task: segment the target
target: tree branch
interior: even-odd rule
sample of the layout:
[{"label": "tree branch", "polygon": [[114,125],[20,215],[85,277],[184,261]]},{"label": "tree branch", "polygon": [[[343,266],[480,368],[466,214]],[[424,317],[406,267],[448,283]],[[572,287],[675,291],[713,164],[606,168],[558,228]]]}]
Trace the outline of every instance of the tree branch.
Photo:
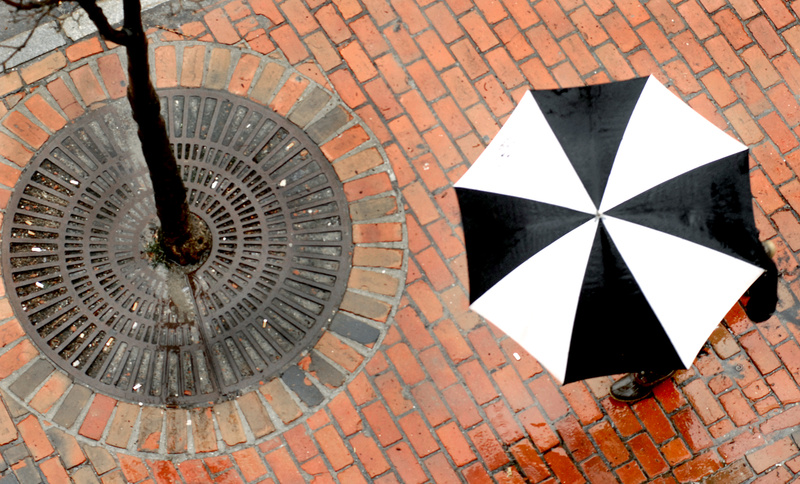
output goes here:
[{"label": "tree branch", "polygon": [[105,39],[121,45],[126,45],[130,39],[130,33],[125,29],[119,30],[115,29],[111,26],[101,8],[97,5],[96,0],[75,0],[80,5],[97,28],[100,35]]},{"label": "tree branch", "polygon": [[61,0],[39,0],[30,2],[11,0],[0,0],[2,2],[19,10],[32,10],[50,6],[53,7],[58,6],[61,2]]}]

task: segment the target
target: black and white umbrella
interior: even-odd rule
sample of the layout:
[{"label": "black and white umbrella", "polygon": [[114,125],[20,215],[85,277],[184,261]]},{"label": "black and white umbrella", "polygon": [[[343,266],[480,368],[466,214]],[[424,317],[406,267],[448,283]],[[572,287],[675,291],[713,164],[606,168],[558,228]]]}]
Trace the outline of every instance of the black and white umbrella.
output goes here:
[{"label": "black and white umbrella", "polygon": [[455,185],[461,209],[467,253],[471,307],[516,340],[564,383],[597,376],[636,371],[688,368],[710,334],[736,302],[773,262],[764,254],[753,219],[747,148],[695,112],[652,77],[621,82],[561,90],[528,92],[482,155]]}]

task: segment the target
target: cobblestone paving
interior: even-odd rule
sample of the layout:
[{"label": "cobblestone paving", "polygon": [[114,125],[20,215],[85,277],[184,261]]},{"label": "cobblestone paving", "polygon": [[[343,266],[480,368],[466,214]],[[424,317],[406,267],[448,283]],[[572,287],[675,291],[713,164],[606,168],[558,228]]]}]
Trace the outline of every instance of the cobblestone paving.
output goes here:
[{"label": "cobblestone paving", "polygon": [[[798,271],[800,184],[794,170],[800,169],[800,2],[739,0],[562,1],[466,0],[233,0],[191,13],[192,20],[175,29],[151,29],[157,86],[207,87],[249,97],[301,124],[319,143],[346,186],[357,249],[342,312],[349,324],[381,329],[365,338],[349,330],[329,331],[298,369],[306,378],[275,379],[226,403],[189,409],[159,408],[120,402],[81,386],[46,362],[25,336],[3,292],[0,311],[0,483],[70,483],[406,482],[685,483],[790,482],[800,477],[800,344]],[[657,387],[655,396],[628,407],[608,399],[609,376],[559,387],[532,357],[468,309],[463,235],[452,185],[493,137],[525,89],[567,87],[654,74],[700,113],[751,147],[754,208],[762,238],[776,242],[781,279],[779,312],[769,321],[754,326],[737,304],[713,334],[692,368]],[[0,77],[0,205],[4,208],[23,167],[51,135],[86,112],[124,96],[123,52],[94,37],[60,48]],[[322,402],[308,402],[291,382],[316,388]],[[324,99],[324,106],[312,113],[306,99]],[[326,365],[325,375],[313,370],[314,358]],[[332,371],[344,378],[339,385],[330,384]]]}]

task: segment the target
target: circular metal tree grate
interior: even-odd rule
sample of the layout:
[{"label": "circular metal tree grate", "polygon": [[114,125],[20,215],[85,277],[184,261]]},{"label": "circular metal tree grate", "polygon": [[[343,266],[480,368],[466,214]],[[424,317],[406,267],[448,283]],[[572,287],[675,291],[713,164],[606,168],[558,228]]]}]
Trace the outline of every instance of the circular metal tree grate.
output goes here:
[{"label": "circular metal tree grate", "polygon": [[190,210],[207,224],[214,237],[210,258],[188,275],[160,264],[155,236],[158,228],[149,180],[126,102],[117,102],[89,114],[55,135],[25,170],[10,201],[2,233],[3,275],[15,312],[30,337],[47,356],[77,380],[105,394],[127,401],[186,405],[216,400],[277,374],[317,341],[341,302],[350,270],[352,241],[348,208],[340,181],[319,149],[302,130],[261,105],[216,90],[161,90],[164,115],[186,187]]}]

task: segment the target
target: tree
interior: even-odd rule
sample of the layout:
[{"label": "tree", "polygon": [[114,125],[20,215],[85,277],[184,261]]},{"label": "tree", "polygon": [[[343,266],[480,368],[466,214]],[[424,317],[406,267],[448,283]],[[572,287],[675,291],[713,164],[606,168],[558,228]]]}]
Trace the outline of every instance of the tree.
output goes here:
[{"label": "tree", "polygon": [[[138,130],[138,135],[153,187],[157,215],[161,223],[159,241],[168,261],[181,266],[190,266],[201,261],[211,247],[211,238],[205,225],[196,217],[190,214],[186,197],[186,190],[182,181],[175,156],[171,148],[164,119],[161,115],[160,101],[151,80],[148,53],[148,41],[143,28],[140,0],[123,0],[124,19],[121,28],[114,28],[95,0],[67,0],[77,2],[97,28],[101,38],[123,46],[126,50],[128,61],[128,86],[127,95]],[[65,0],[0,0],[19,10],[52,11]]]}]

